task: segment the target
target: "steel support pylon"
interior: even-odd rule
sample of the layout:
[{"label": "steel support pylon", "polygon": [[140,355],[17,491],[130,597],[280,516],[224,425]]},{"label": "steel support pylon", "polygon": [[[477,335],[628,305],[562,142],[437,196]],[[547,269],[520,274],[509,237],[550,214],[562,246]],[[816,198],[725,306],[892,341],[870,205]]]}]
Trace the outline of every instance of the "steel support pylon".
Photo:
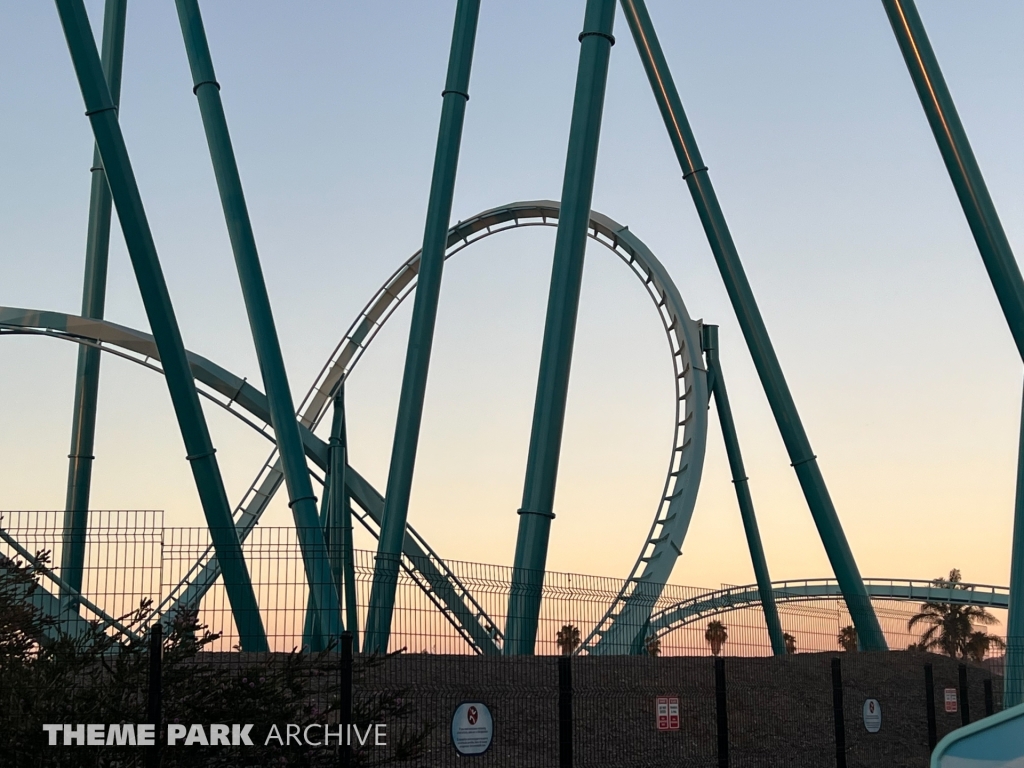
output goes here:
[{"label": "steel support pylon", "polygon": [[620,0],[673,146],[741,328],[809,508],[865,650],[885,650],[886,642],[799,415],[751,289],[727,224],[697,145],[645,4],[642,0]]},{"label": "steel support pylon", "polygon": [[223,576],[225,587],[243,650],[266,651],[268,647],[255,595],[235,528],[207,423],[203,413],[138,187],[88,19],[83,0],[56,0],[56,5],[98,150],[100,155],[151,328],[160,356],[172,402]]},{"label": "steel support pylon", "polygon": [[344,399],[344,383],[333,399],[333,418],[329,452],[330,471],[328,519],[327,531],[332,571],[344,604],[345,628],[352,636],[355,652],[359,652],[359,625],[354,551],[353,522],[351,502],[347,487],[348,460],[346,415]]},{"label": "steel support pylon", "polygon": [[[1024,361],[1024,281],[1006,235],[920,17],[913,0],[883,0],[883,4],[941,154],[1020,355]],[[1008,645],[1004,686],[1006,706],[1024,702],[1024,486],[1024,441],[1018,459],[1018,473],[1011,564],[1010,594],[1007,631]]]},{"label": "steel support pylon", "polygon": [[[329,442],[323,499],[320,518],[328,551],[333,581],[340,597],[344,600],[344,631],[352,634],[355,649],[358,653],[358,612],[354,566],[352,511],[347,487],[347,434],[344,401],[344,384],[333,398],[333,418]],[[302,644],[313,651],[323,650],[326,646],[322,640],[314,604],[310,594],[307,605]]]},{"label": "steel support pylon", "polygon": [[401,555],[405,534],[441,282],[464,120],[479,11],[480,0],[459,0],[457,5],[437,143],[423,241],[419,278],[416,290],[382,521],[363,644],[366,652],[386,652],[389,642]]},{"label": "steel support pylon", "polygon": [[[101,350],[90,346],[83,346],[79,348],[64,522],[60,571],[63,581],[75,592],[81,592],[85,556],[98,395]],[[94,147],[93,163],[91,169],[91,187],[82,307],[82,317],[102,319],[104,315],[111,215],[111,199],[98,148]],[[107,0],[105,4],[101,62],[114,107],[119,106],[125,30],[127,0]],[[61,598],[66,610],[77,611],[78,600],[71,593],[62,591]]]},{"label": "steel support pylon", "polygon": [[342,630],[338,594],[331,576],[326,546],[303,448],[282,352],[227,124],[209,48],[197,0],[176,0],[177,10],[214,169],[249,321],[267,397],[276,440],[283,466],[288,495],[310,592],[319,613],[319,627],[325,643],[340,636]]},{"label": "steel support pylon", "polygon": [[580,40],[580,53],[563,184],[532,428],[524,485],[507,618],[505,653],[512,656],[534,653],[555,492],[586,245],[598,151],[615,12],[615,0],[588,0]]},{"label": "steel support pylon", "polygon": [[718,353],[718,325],[704,325],[702,329],[702,346],[706,356],[710,392],[715,402],[749,551],[772,649],[775,656],[786,656],[785,642],[750,491],[737,434]]},{"label": "steel support pylon", "polygon": [[1004,708],[1024,704],[1024,397],[1022,403],[1015,502],[1015,511],[1011,550],[1011,569],[1009,587],[1009,610],[1007,624],[1004,681]]}]

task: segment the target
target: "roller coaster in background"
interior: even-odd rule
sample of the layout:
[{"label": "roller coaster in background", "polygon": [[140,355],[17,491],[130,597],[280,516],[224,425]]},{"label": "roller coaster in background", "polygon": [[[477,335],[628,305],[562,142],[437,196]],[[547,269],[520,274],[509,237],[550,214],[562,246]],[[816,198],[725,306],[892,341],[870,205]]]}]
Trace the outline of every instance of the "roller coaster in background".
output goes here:
[{"label": "roller coaster in background", "polygon": [[[1006,706],[1024,701],[1024,460],[1019,467],[1009,590],[978,584],[952,590],[932,582],[862,579],[806,435],[643,0],[621,0],[621,6],[770,406],[836,578],[772,583],[768,572],[719,358],[717,327],[692,320],[667,270],[633,232],[591,208],[606,79],[614,36],[615,0],[587,0],[561,200],[510,203],[451,226],[451,211],[480,1],[458,0],[422,249],[403,264],[365,306],[295,409],[197,0],[175,0],[260,367],[265,391],[185,348],[117,117],[127,0],[106,0],[101,51],[97,47],[82,0],[55,0],[95,141],[82,315],[0,307],[0,335],[31,334],[73,341],[80,346],[60,569],[41,569],[52,585],[32,598],[73,634],[84,630],[87,611],[115,632],[137,638],[147,630],[107,616],[82,589],[101,351],[116,355],[164,374],[210,532],[211,545],[157,607],[150,620],[168,621],[181,609],[196,609],[215,582],[224,585],[243,650],[264,651],[269,646],[242,546],[281,487],[288,493],[309,591],[305,633],[322,646],[347,629],[365,652],[388,650],[399,572],[408,574],[477,654],[525,655],[534,653],[586,243],[590,237],[617,255],[646,287],[666,332],[675,372],[675,430],[664,491],[633,569],[579,650],[586,654],[642,653],[649,639],[726,610],[760,605],[775,654],[785,653],[777,602],[843,598],[864,650],[884,650],[887,644],[870,600],[930,600],[1008,608]],[[503,629],[407,519],[444,260],[486,237],[526,226],[556,226],[553,269],[506,624]],[[912,0],[882,0],[1015,342],[1024,358],[1024,282]],[[756,581],[654,610],[682,549],[701,480],[711,399],[719,416]],[[344,385],[363,353],[398,307],[413,295],[412,320],[387,487],[381,493],[348,463]],[[238,506],[228,501],[199,396],[220,405],[275,444]],[[112,206],[116,209],[153,334],[103,320]],[[379,540],[364,628],[356,605],[352,531],[357,521]],[[19,557],[33,556],[2,527],[0,537]],[[313,433],[331,413],[329,440]],[[312,485],[324,484],[320,509]]]}]

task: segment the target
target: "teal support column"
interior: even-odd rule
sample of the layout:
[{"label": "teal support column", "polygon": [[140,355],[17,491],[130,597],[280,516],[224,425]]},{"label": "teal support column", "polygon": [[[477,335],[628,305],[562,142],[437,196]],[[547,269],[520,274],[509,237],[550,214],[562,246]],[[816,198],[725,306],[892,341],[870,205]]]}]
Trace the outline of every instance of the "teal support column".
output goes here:
[{"label": "teal support column", "polygon": [[534,653],[559,460],[572,355],[607,78],[615,10],[615,0],[587,0],[580,52],[555,248],[533,421],[524,486],[507,619],[505,651],[509,656]]},{"label": "teal support column", "polygon": [[[74,592],[80,592],[82,587],[90,497],[101,353],[96,347],[82,345],[79,349],[66,499],[63,526],[63,541],[60,569],[62,579]],[[82,307],[82,317],[102,319],[104,315],[111,215],[111,198],[98,149],[94,147],[93,163],[91,169],[91,188]],[[127,0],[107,0],[105,4],[101,62],[113,105],[119,106],[125,30]],[[77,611],[77,600],[63,590],[60,595],[68,610]]]},{"label": "teal support column", "polygon": [[346,420],[344,398],[344,384],[333,399],[333,419],[329,450],[330,474],[329,487],[328,534],[331,565],[340,594],[344,599],[345,628],[352,635],[354,652],[359,653],[359,628],[354,552],[353,524],[351,502],[347,486],[348,457]]},{"label": "teal support column", "polygon": [[645,4],[642,0],[620,0],[623,9],[686,181],[765,392],[826,552],[865,650],[885,650],[886,642],[799,415],[743,268],[738,253],[694,137]]},{"label": "teal support column", "polygon": [[306,462],[282,353],[228,129],[210,52],[197,0],[176,0],[177,9],[214,169],[248,316],[268,400],[269,408],[303,560],[307,580],[320,616],[320,625],[327,641],[340,636],[341,630],[338,594],[331,578],[327,552],[308,468]]},{"label": "teal support column", "polygon": [[266,651],[268,647],[255,595],[235,528],[207,423],[204,416],[140,194],[82,0],[56,0],[56,5],[96,142],[150,325],[159,353],[170,395],[208,525],[242,647],[245,651]]},{"label": "teal support column", "polygon": [[1024,281],[965,131],[913,0],[882,0],[951,180],[964,212],[1008,325],[1019,352],[1024,360]]},{"label": "teal support column", "polygon": [[406,526],[431,351],[460,149],[480,4],[479,0],[459,0],[457,6],[437,144],[414,304],[384,508],[370,598],[364,646],[365,651],[385,653],[389,642],[400,561]]},{"label": "teal support column", "polygon": [[785,642],[751,496],[734,421],[718,354],[718,325],[704,325],[702,329],[702,345],[706,358],[709,387],[715,401],[739,507],[773,653],[777,656],[786,656]]},{"label": "teal support column", "polygon": [[[333,418],[329,444],[324,496],[321,507],[320,520],[324,533],[333,580],[339,595],[345,597],[343,630],[353,634],[354,651],[358,652],[358,621],[352,539],[352,523],[350,501],[346,486],[347,454],[347,440],[344,404],[344,385],[333,398]],[[313,600],[310,593],[307,605],[303,636],[303,646],[315,652],[325,648],[320,633]]]},{"label": "teal support column", "polygon": [[[883,4],[946,167],[1020,355],[1024,360],[1024,281],[1006,235],[920,17],[913,0],[883,0]],[[1008,624],[1008,640],[1015,643],[1007,652],[1007,674],[1004,682],[1006,707],[1024,701],[1024,604],[1024,488],[1024,442],[1022,444],[1018,467],[1018,483],[1015,509]]]},{"label": "teal support column", "polygon": [[[311,652],[323,651],[326,647],[317,612],[313,593],[311,589],[308,594],[302,636],[302,648],[307,649]],[[320,509],[320,521],[325,533],[325,542],[330,553],[330,543],[329,534],[327,530],[329,494],[328,487],[330,466],[325,474],[325,489],[322,497]]]},{"label": "teal support column", "polygon": [[1004,708],[1024,704],[1024,402],[1022,402],[1013,534],[1011,549],[1011,570],[1009,588],[1009,609],[1007,625],[1007,647],[1005,659],[1004,686]]}]

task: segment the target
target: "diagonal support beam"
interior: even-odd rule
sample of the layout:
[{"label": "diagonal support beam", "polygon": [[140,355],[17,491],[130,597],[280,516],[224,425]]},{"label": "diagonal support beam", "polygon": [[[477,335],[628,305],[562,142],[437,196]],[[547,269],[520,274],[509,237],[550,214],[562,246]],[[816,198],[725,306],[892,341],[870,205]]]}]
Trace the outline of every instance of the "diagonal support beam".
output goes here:
[{"label": "diagonal support beam", "polygon": [[56,0],[56,5],[94,136],[102,161],[153,335],[161,357],[170,395],[215,549],[223,571],[224,582],[243,650],[264,652],[268,647],[255,595],[235,528],[207,423],[203,413],[138,187],[93,36],[82,0]]},{"label": "diagonal support beam", "polygon": [[714,397],[740,511],[762,607],[773,652],[777,656],[786,656],[785,642],[767,564],[756,518],[748,481],[718,353],[718,325],[704,325],[702,331],[702,346],[706,356],[709,387]]},{"label": "diagonal support beam", "polygon": [[210,52],[197,0],[176,0],[177,10],[214,169],[253,338],[269,404],[271,419],[282,461],[288,494],[311,596],[319,614],[319,623],[325,644],[333,638],[339,638],[342,630],[338,594],[331,576],[326,547],[296,419],[294,406],[276,327],[223,107]]},{"label": "diagonal support beam", "polygon": [[588,229],[610,55],[615,8],[615,0],[588,0],[581,34],[579,62],[567,154],[531,436],[527,463],[509,603],[505,653],[512,656],[534,653],[557,476]]},{"label": "diagonal support beam", "polygon": [[384,508],[368,612],[364,647],[367,652],[386,653],[389,640],[421,422],[455,183],[479,12],[480,0],[458,0],[437,144],[424,234],[419,276],[414,304]]},{"label": "diagonal support beam", "polygon": [[[71,591],[66,593],[62,590],[61,598],[69,612],[77,611],[78,600],[72,594],[81,591],[85,556],[97,406],[101,351],[93,347],[83,345],[79,350],[64,521],[60,574]],[[93,163],[91,169],[91,188],[82,307],[82,317],[102,319],[104,315],[111,215],[111,198],[98,147],[94,147]],[[107,0],[105,6],[101,62],[114,106],[119,105],[125,31],[127,0]]]},{"label": "diagonal support beam", "polygon": [[[913,0],[883,0],[883,4],[926,115],[1018,350],[1024,360],[1024,281],[1006,235],[920,17]],[[1007,632],[1008,643],[1004,684],[1006,706],[1024,703],[1024,432],[1018,460],[1018,473],[1011,561],[1010,595]]]},{"label": "diagonal support beam", "polygon": [[348,481],[348,463],[347,430],[343,383],[334,398],[333,403],[334,413],[329,448],[330,474],[328,520],[329,551],[335,580],[339,585],[339,595],[343,597],[346,629],[353,637],[354,651],[358,653],[359,645],[357,590],[355,570],[352,507],[347,485]]},{"label": "diagonal support beam", "polygon": [[621,0],[621,4],[682,170],[730,299],[809,508],[865,650],[885,650],[886,642],[824,480],[748,281],[728,226],[691,129],[645,4],[642,0]]}]

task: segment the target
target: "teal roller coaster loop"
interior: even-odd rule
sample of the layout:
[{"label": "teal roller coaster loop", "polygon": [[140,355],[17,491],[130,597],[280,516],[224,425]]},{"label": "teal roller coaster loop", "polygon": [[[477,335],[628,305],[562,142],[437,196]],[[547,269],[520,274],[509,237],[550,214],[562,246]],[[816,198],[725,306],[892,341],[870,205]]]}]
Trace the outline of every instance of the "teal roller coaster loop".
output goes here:
[{"label": "teal roller coaster loop", "polygon": [[[586,647],[603,652],[627,652],[649,615],[651,594],[659,594],[681,550],[696,498],[703,464],[708,404],[698,325],[690,318],[669,275],[647,247],[629,229],[598,213],[591,214],[588,235],[620,257],[643,284],[657,310],[669,342],[675,374],[676,399],[675,424],[669,471],[656,515],[634,569]],[[408,259],[370,300],[335,349],[299,408],[300,430],[307,456],[323,470],[328,466],[328,445],[312,432],[328,412],[329,406],[371,341],[416,286],[419,253]],[[501,653],[505,636],[461,582],[411,525],[403,546],[403,566],[478,653]],[[160,372],[159,354],[150,335],[111,323],[52,312],[0,307],[0,333],[33,333],[94,345]],[[272,440],[266,397],[246,381],[192,352],[188,356],[200,392]],[[553,201],[529,201],[491,209],[452,227],[448,234],[446,258],[489,236],[520,227],[556,225],[560,206]],[[241,542],[250,534],[283,481],[276,447],[236,509],[235,524]],[[220,574],[218,562],[209,549],[156,609],[158,614],[169,615],[179,606],[195,607]],[[356,506],[353,510],[361,524],[376,535],[384,499],[353,467],[347,466],[346,486]]]}]

